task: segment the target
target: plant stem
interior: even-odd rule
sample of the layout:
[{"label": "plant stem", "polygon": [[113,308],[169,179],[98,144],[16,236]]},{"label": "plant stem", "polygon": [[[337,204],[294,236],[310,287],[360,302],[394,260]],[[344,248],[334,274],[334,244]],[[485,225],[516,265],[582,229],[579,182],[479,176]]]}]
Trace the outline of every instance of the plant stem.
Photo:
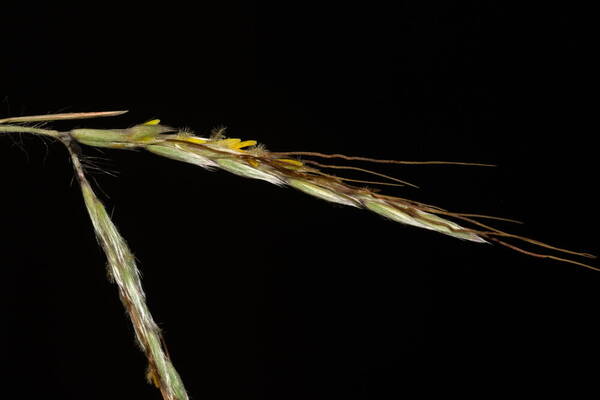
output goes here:
[{"label": "plant stem", "polygon": [[1,125],[2,120],[0,120],[0,133],[4,132],[5,133],[29,133],[42,135],[49,136],[57,138],[62,134],[60,131],[45,129],[29,127],[25,126],[13,125]]}]

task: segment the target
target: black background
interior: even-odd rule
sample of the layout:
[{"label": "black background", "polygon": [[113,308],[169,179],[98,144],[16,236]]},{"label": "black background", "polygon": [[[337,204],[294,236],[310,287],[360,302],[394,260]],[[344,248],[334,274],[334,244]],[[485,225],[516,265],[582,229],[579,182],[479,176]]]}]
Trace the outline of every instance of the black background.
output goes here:
[{"label": "black background", "polygon": [[[75,126],[125,127],[157,117],[169,125],[191,127],[203,136],[218,124],[228,126],[228,136],[259,140],[270,149],[333,152],[390,159],[479,161],[499,164],[497,168],[434,166],[377,166],[377,170],[418,183],[422,189],[394,188],[386,192],[427,202],[452,210],[512,217],[527,222],[512,231],[569,248],[598,253],[595,132],[590,89],[589,10],[567,5],[491,2],[365,2],[324,6],[320,1],[258,3],[221,1],[182,6],[172,3],[131,7],[101,3],[30,5],[3,9],[0,31],[0,116],[56,112],[130,109],[130,113],[118,118],[54,124],[64,130]],[[119,173],[117,178],[93,172],[96,187],[140,262],[150,307],[165,333],[170,352],[192,398],[321,399],[387,399],[439,389],[450,395],[585,388],[595,373],[598,353],[597,303],[600,274],[572,265],[532,258],[502,248],[473,244],[395,224],[366,212],[329,204],[294,191],[137,152],[84,148],[87,154],[104,157],[103,165]],[[29,136],[0,138],[2,289],[4,359],[3,387],[19,390],[17,398],[103,399],[160,398],[159,392],[144,382],[145,357],[135,348],[132,331],[113,286],[106,279],[104,256],[98,248],[65,152],[61,145]]]}]

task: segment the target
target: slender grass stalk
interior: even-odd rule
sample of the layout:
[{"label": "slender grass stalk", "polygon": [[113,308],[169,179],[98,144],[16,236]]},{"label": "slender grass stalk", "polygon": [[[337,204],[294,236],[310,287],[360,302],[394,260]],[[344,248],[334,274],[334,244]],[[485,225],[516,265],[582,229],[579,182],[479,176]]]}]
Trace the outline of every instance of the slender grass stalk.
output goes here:
[{"label": "slender grass stalk", "polygon": [[[460,239],[481,243],[496,243],[527,255],[570,263],[596,270],[600,268],[569,258],[528,250],[508,242],[508,240],[573,256],[595,258],[590,254],[564,249],[521,236],[505,232],[481,222],[480,219],[493,219],[516,222],[508,219],[482,215],[450,212],[437,207],[398,197],[383,195],[367,188],[350,185],[349,181],[373,184],[400,185],[409,183],[367,169],[350,166],[326,165],[313,160],[299,160],[296,156],[394,164],[443,164],[489,166],[485,164],[473,163],[430,161],[419,162],[387,160],[312,152],[291,152],[279,153],[269,152],[255,141],[224,137],[220,131],[207,138],[160,124],[158,119],[124,129],[73,129],[69,131],[59,131],[24,125],[28,123],[113,116],[121,115],[126,111],[109,111],[107,112],[54,114],[0,119],[0,133],[28,133],[47,136],[61,141],[68,149],[97,238],[107,257],[110,275],[118,287],[120,296],[133,324],[137,342],[148,359],[148,379],[159,388],[165,400],[183,400],[188,398],[182,382],[171,362],[160,331],[148,309],[134,257],[89,184],[79,157],[76,143],[97,147],[121,149],[143,149],[160,156],[200,166],[208,170],[221,169],[246,178],[263,180],[279,186],[288,186],[312,196],[331,202],[365,209],[397,222],[434,231]],[[395,183],[366,181],[330,175],[310,165],[327,168],[356,170],[393,181]]]}]

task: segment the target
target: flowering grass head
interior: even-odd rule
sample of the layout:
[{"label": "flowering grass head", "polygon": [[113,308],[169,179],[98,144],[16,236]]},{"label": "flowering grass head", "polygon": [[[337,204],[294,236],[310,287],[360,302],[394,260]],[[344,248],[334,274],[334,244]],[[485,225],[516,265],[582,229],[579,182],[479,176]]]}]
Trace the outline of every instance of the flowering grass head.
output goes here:
[{"label": "flowering grass head", "polygon": [[[0,119],[0,133],[28,133],[45,136],[61,141],[68,149],[90,218],[98,240],[106,255],[111,278],[118,287],[121,300],[131,319],[138,344],[148,359],[148,380],[159,388],[165,400],[184,400],[188,398],[182,382],[172,364],[159,328],[153,319],[146,303],[139,272],[132,253],[90,185],[80,160],[80,148],[76,144],[102,148],[146,150],[159,156],[199,166],[209,170],[221,169],[241,177],[261,180],[283,187],[287,186],[314,197],[330,202],[363,209],[399,223],[433,231],[459,239],[480,243],[495,243],[527,255],[569,263],[595,270],[600,268],[580,261],[574,257],[595,258],[590,254],[556,247],[533,239],[505,232],[481,221],[487,219],[516,222],[508,219],[482,215],[451,212],[438,207],[399,197],[382,194],[371,186],[394,186],[413,185],[405,181],[353,165],[325,164],[318,160],[326,159],[391,164],[438,164],[488,166],[487,164],[431,161],[397,161],[312,152],[270,152],[256,141],[225,137],[221,128],[208,137],[199,136],[192,132],[164,125],[157,119],[122,129],[93,129],[83,128],[61,131],[30,125],[43,122],[117,116],[126,111],[109,111],[105,112],[52,114]],[[353,179],[328,173],[329,169],[358,171],[377,177],[378,181]]]}]

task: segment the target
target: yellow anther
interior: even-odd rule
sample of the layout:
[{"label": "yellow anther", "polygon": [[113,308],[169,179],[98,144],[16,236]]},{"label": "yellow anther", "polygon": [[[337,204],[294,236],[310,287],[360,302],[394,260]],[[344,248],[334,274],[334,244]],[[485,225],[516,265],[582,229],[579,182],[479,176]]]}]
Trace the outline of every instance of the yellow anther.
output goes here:
[{"label": "yellow anther", "polygon": [[303,163],[297,160],[293,159],[278,159],[275,161],[291,164],[295,166],[303,166]]},{"label": "yellow anther", "polygon": [[242,148],[256,145],[258,143],[254,140],[250,140],[242,141],[238,138],[227,138],[229,139],[225,139],[219,140],[215,142],[214,143],[220,146],[226,147],[233,150],[241,150]]},{"label": "yellow anther", "polygon": [[253,159],[248,159],[247,161],[249,165],[250,165],[255,168],[257,168],[260,164],[257,160]]},{"label": "yellow anther", "polygon": [[185,138],[181,138],[181,140],[192,143],[201,144],[203,144],[207,142],[206,140],[195,137],[183,137]]},{"label": "yellow anther", "polygon": [[217,145],[229,148],[231,148],[241,141],[240,139],[236,138],[229,138],[227,139],[218,140],[214,143]]},{"label": "yellow anther", "polygon": [[241,149],[245,147],[253,146],[257,144],[257,141],[253,140],[248,140],[237,143],[236,145],[229,146],[233,149]]},{"label": "yellow anther", "polygon": [[160,119],[155,119],[148,121],[143,124],[144,125],[152,126],[157,125],[160,123]]}]

